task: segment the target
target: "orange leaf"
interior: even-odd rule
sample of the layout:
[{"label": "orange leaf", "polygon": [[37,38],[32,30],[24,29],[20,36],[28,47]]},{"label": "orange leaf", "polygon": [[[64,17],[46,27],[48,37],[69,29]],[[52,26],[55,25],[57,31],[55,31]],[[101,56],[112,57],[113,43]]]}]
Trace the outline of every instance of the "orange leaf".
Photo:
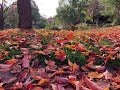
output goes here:
[{"label": "orange leaf", "polygon": [[115,77],[111,79],[113,81],[120,84],[120,76],[116,77]]},{"label": "orange leaf", "polygon": [[2,87],[3,83],[0,83],[0,90],[6,90]]},{"label": "orange leaf", "polygon": [[66,58],[66,53],[62,50],[58,50],[60,51],[56,51],[55,54],[56,58],[62,60],[60,61],[64,61]]},{"label": "orange leaf", "polygon": [[46,54],[42,51],[36,50],[31,53],[33,54],[41,54],[45,55]]},{"label": "orange leaf", "polygon": [[110,90],[108,87],[103,90]]},{"label": "orange leaf", "polygon": [[39,87],[35,87],[31,90],[45,90],[43,88]]},{"label": "orange leaf", "polygon": [[62,70],[58,70],[60,71],[56,71],[51,75],[53,76],[62,74],[66,73]]},{"label": "orange leaf", "polygon": [[71,71],[74,73],[75,73],[79,70],[79,66],[75,63],[74,64],[69,60],[68,59],[68,63],[71,67]]},{"label": "orange leaf", "polygon": [[43,85],[49,82],[49,79],[46,79],[42,78],[38,83],[38,85],[42,86]]},{"label": "orange leaf", "polygon": [[77,90],[79,90],[79,81],[76,80],[76,77],[72,76],[69,76],[69,81],[68,82],[73,85],[76,89]]},{"label": "orange leaf", "polygon": [[7,64],[11,64],[11,65],[15,64],[18,60],[14,59],[9,59],[11,60],[7,60],[6,63]]}]

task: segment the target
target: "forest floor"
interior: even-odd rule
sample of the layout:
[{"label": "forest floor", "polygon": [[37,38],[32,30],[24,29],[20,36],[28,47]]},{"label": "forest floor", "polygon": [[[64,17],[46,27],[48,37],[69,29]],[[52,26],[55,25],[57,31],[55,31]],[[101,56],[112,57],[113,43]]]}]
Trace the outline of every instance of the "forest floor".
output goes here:
[{"label": "forest floor", "polygon": [[59,31],[47,30],[35,30],[35,32],[22,32],[16,29],[12,29],[1,31],[0,32],[0,90],[120,90],[120,27],[115,27],[113,28],[107,28],[83,31],[67,31],[63,30]]}]

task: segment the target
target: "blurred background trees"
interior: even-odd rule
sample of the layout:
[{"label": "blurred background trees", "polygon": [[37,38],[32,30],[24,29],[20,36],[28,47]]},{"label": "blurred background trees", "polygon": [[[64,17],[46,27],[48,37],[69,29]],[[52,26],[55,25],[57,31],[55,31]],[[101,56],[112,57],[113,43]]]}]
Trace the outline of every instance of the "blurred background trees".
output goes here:
[{"label": "blurred background trees", "polygon": [[[102,27],[106,27],[111,26],[120,25],[120,0],[59,0],[59,5],[57,9],[56,10],[57,13],[56,16],[47,18],[39,13],[39,9],[37,5],[34,0],[31,0],[32,14],[32,24],[33,28],[42,29],[88,29]],[[18,25],[18,18],[17,3],[16,1],[10,4],[6,4],[8,3],[7,0],[2,0],[2,2],[0,2],[0,28],[3,29],[3,25],[6,29],[7,27],[12,28],[16,28]]]},{"label": "blurred background trees", "polygon": [[84,25],[86,30],[87,26],[91,28],[92,26],[92,28],[101,27],[111,26],[118,25],[120,24],[120,0],[60,0],[59,3],[59,7],[57,9],[57,16],[60,21],[61,22],[65,24],[67,28],[68,27],[72,29],[73,29],[73,26],[78,28],[83,26],[84,28]]}]

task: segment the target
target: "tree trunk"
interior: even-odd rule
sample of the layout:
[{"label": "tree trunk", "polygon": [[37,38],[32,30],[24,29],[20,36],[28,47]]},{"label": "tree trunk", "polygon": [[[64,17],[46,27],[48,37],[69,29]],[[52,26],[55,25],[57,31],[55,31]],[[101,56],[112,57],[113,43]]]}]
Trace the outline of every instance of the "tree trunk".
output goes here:
[{"label": "tree trunk", "polygon": [[99,15],[97,15],[96,18],[96,26],[98,29],[99,25]]},{"label": "tree trunk", "polygon": [[31,4],[31,0],[17,0],[17,7],[18,11],[19,19],[18,27],[23,30],[26,29],[31,30],[32,28],[32,13]]},{"label": "tree trunk", "polygon": [[4,27],[2,26],[4,26],[4,22],[3,9],[3,3],[0,8],[0,28],[2,31]]}]

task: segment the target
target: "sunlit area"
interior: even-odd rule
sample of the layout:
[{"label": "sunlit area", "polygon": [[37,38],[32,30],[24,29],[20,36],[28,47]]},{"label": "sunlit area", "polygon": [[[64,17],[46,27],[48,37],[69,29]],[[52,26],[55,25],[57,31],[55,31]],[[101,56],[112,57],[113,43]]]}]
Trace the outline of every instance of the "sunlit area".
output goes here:
[{"label": "sunlit area", "polygon": [[0,0],[0,90],[120,90],[120,0]]}]

